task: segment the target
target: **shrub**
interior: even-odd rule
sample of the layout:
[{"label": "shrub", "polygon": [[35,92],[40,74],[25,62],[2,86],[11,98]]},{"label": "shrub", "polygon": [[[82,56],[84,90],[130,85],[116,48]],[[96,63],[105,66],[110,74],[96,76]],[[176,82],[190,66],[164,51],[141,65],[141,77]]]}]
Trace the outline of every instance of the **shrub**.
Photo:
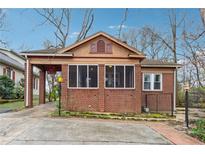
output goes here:
[{"label": "shrub", "polygon": [[15,85],[14,81],[10,79],[10,78],[4,75],[2,76],[0,76],[0,96],[4,99],[10,99],[14,97],[14,85]]},{"label": "shrub", "polygon": [[20,86],[16,86],[18,87],[15,87],[14,91],[15,95],[15,98],[18,99],[23,99],[24,97],[24,88]]},{"label": "shrub", "polygon": [[196,128],[193,128],[191,132],[191,135],[196,137],[203,141],[204,143],[205,141],[205,120],[203,119],[199,119],[201,120],[197,120],[195,124],[196,124]]}]

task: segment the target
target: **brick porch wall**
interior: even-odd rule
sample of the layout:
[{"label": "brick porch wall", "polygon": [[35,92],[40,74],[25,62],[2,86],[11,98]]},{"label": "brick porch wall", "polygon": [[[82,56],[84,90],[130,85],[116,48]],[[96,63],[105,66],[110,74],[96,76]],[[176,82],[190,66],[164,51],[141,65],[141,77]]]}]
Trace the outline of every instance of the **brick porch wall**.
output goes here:
[{"label": "brick porch wall", "polygon": [[67,83],[68,65],[62,65],[62,75],[64,80],[62,84],[62,98],[61,96],[63,107],[66,110],[77,111],[88,111],[109,112],[136,112],[140,113],[141,111],[141,66],[136,64],[135,69],[135,74],[136,72],[135,79],[135,89],[120,89],[122,90],[116,89],[104,89],[104,65],[100,63],[99,68],[99,88],[97,89],[68,89],[67,87]]}]

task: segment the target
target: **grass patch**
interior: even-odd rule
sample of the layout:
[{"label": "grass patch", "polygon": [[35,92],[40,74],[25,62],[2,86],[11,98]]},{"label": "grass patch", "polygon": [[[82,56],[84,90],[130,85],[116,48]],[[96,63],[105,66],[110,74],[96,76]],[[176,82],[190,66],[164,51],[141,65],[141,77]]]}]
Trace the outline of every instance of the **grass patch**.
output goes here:
[{"label": "grass patch", "polygon": [[[163,119],[165,120],[172,119],[174,118],[167,114],[153,113],[146,114],[144,113],[140,114],[128,113],[108,113],[90,112],[79,112],[65,111],[61,111],[61,117],[73,117],[90,118],[108,119],[129,120],[146,120],[153,119],[158,120]],[[52,111],[51,116],[58,117],[58,110],[57,110],[53,112]]]},{"label": "grass patch", "polygon": [[197,120],[195,123],[195,128],[192,128],[191,133],[192,136],[196,137],[200,140],[204,142],[205,142],[205,119],[199,119],[201,120]]},{"label": "grass patch", "polygon": [[[22,100],[20,101],[12,102],[1,104],[0,105],[0,109],[9,109],[14,111],[18,111],[24,109],[25,108],[24,101]],[[33,105],[35,106],[38,105],[39,100],[38,99],[34,99],[33,101]]]}]

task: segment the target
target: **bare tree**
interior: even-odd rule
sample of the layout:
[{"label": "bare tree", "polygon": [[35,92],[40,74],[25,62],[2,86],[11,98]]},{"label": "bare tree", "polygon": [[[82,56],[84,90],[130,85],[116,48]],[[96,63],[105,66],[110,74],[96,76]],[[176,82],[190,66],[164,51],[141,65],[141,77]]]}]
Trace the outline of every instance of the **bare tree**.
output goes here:
[{"label": "bare tree", "polygon": [[130,29],[127,31],[122,33],[122,39],[128,43],[130,45],[136,48],[147,55],[150,59],[160,59],[167,60],[170,55],[168,54],[166,45],[161,41],[156,34],[159,33],[154,30],[156,29],[146,26],[139,29]]},{"label": "bare tree", "polygon": [[94,20],[94,16],[93,9],[86,9],[85,11],[84,18],[82,23],[81,30],[77,37],[76,42],[77,42],[85,38],[89,30],[90,30]]},{"label": "bare tree", "polygon": [[200,14],[202,22],[205,28],[205,8],[201,8],[200,10]]},{"label": "bare tree", "polygon": [[71,13],[70,9],[63,8],[61,9],[56,9],[51,8],[47,9],[35,9],[36,12],[44,18],[44,20],[40,25],[47,23],[48,23],[54,27],[55,28],[55,32],[54,33],[58,44],[56,46],[60,48],[64,48],[68,39],[70,26],[71,14]]},{"label": "bare tree", "polygon": [[198,23],[198,27],[193,27],[195,28],[190,27],[193,25],[185,26],[188,24],[184,23],[182,38],[182,45],[184,53],[183,52],[186,62],[187,60],[185,67],[186,67],[186,71],[185,74],[187,74],[187,72],[191,72],[192,76],[189,76],[189,81],[192,85],[197,86],[203,87],[204,85],[205,79],[204,81],[205,75],[205,52],[204,50],[205,46],[204,44],[205,40],[204,36],[200,35],[202,36],[198,37],[201,33],[201,29],[202,29]]},{"label": "bare tree", "polygon": [[[0,32],[5,31],[4,27],[5,23],[5,19],[6,15],[4,11],[2,10],[4,9],[0,9]],[[5,45],[6,45],[6,42],[4,40],[0,39],[0,44]]]}]

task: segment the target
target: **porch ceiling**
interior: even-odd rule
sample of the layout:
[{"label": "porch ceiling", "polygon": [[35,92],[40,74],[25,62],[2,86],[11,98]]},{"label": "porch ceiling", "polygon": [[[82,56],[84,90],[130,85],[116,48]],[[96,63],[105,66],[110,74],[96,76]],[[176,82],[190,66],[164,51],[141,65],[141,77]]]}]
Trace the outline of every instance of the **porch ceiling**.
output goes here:
[{"label": "porch ceiling", "polygon": [[38,67],[40,69],[47,71],[61,71],[61,65],[55,65],[41,64],[35,64],[34,66]]}]

